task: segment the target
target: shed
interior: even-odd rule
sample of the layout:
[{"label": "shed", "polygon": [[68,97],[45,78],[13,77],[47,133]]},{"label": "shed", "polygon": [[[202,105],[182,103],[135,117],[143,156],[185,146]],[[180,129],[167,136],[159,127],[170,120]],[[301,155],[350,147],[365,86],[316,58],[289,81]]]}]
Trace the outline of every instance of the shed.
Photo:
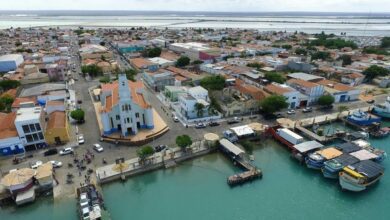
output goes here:
[{"label": "shed", "polygon": [[241,126],[230,128],[237,136],[238,137],[240,138],[241,137],[247,136],[254,135],[254,131],[253,130],[250,126],[246,125],[242,125],[244,126]]},{"label": "shed", "polygon": [[369,160],[378,158],[378,155],[375,154],[368,151],[364,149],[360,150],[349,154],[357,158],[361,161],[365,160]]},{"label": "shed", "polygon": [[301,153],[305,153],[318,149],[322,148],[323,146],[322,144],[316,141],[306,141],[308,142],[299,143],[301,144],[294,145],[294,147],[297,151]]},{"label": "shed", "polygon": [[224,149],[226,151],[234,155],[235,156],[239,156],[245,154],[245,152],[240,148],[235,145],[228,140],[226,139],[221,139],[219,142]]}]

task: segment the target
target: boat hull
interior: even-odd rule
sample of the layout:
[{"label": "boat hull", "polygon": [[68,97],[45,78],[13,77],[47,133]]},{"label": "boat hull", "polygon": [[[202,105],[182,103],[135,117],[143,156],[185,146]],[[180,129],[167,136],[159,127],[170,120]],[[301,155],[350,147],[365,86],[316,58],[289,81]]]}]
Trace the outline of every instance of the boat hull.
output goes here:
[{"label": "boat hull", "polygon": [[323,167],[321,170],[323,174],[323,175],[325,178],[336,179],[338,178],[338,171],[331,171]]},{"label": "boat hull", "polygon": [[342,189],[345,190],[356,192],[358,192],[362,191],[366,189],[366,186],[352,181],[349,179],[343,176],[340,176],[339,178],[339,182]]},{"label": "boat hull", "polygon": [[348,120],[348,121],[354,124],[361,126],[369,126],[373,124],[373,123],[377,123],[380,122],[380,118],[374,118],[366,120],[357,120],[353,118],[350,117],[346,119]]},{"label": "boat hull", "polygon": [[376,108],[374,107],[372,111],[372,113],[383,118],[390,119],[390,112],[384,111],[386,110]]},{"label": "boat hull", "polygon": [[305,161],[307,167],[311,169],[320,170],[323,166],[324,165],[324,161],[316,161],[309,158],[306,158]]}]

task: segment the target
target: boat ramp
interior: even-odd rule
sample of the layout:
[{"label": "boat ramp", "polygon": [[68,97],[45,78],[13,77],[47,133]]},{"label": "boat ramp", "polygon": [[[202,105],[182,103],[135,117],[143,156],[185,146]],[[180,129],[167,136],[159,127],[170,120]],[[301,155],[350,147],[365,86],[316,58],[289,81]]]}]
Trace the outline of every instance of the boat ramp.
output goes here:
[{"label": "boat ramp", "polygon": [[246,153],[240,148],[235,145],[228,140],[226,139],[222,139],[218,142],[220,143],[220,148],[223,153],[231,159],[233,160],[234,164],[239,166],[244,169],[244,172],[232,175],[233,176],[228,177],[227,182],[230,186],[233,186],[245,183],[252,180],[263,177],[262,176],[262,171],[253,165],[245,159],[245,157]]}]

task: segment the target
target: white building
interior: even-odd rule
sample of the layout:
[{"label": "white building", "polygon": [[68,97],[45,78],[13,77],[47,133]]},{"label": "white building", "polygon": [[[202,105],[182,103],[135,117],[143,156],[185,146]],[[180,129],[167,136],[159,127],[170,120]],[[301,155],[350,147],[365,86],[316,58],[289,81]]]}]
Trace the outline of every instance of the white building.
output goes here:
[{"label": "white building", "polygon": [[24,147],[19,137],[15,126],[14,121],[16,117],[16,112],[11,112],[13,113],[4,114],[6,113],[0,113],[0,156],[10,156],[8,155],[23,153],[24,151]]},{"label": "white building", "polygon": [[[208,111],[210,104],[209,105],[209,100],[208,91],[202,87],[201,86],[197,86],[189,89],[187,94],[179,94],[180,113],[185,117],[188,119],[192,119],[205,117],[209,116],[209,111]],[[196,108],[197,103],[201,104],[203,105],[203,109],[200,113]]]},{"label": "white building", "polygon": [[269,84],[263,88],[266,92],[273,94],[284,96],[286,98],[286,102],[289,104],[288,109],[293,109],[298,107],[300,102],[300,93],[294,89],[286,85],[282,84],[274,83],[270,83],[272,84]]},{"label": "white building", "polygon": [[22,55],[18,54],[10,54],[6,55],[0,56],[0,72],[7,72],[16,70],[24,61],[24,59]]},{"label": "white building", "polygon": [[323,85],[318,84],[308,81],[306,81],[298,79],[291,79],[287,81],[287,84],[298,91],[304,95],[305,96],[301,96],[299,105],[300,107],[304,107],[309,106],[313,104],[324,94],[325,90]]},{"label": "white building", "polygon": [[138,133],[139,129],[154,129],[153,111],[152,107],[146,101],[143,94],[144,84],[140,81],[136,82],[128,81],[125,74],[120,74],[117,82],[106,84],[102,84],[102,88],[100,98],[102,105],[101,117],[104,133],[106,136],[115,132],[120,132],[122,136],[134,135]]},{"label": "white building", "polygon": [[19,136],[22,142],[25,147],[26,151],[33,150],[47,146],[44,136],[43,127],[44,129],[44,114],[41,107],[29,107],[25,108],[20,108],[17,112],[15,122],[15,126]]},{"label": "white building", "polygon": [[192,60],[198,60],[199,58],[199,52],[204,51],[210,50],[210,49],[206,44],[195,42],[190,42],[186,43],[174,43],[169,46],[169,49],[175,52],[184,54],[190,58]]},{"label": "white building", "polygon": [[152,58],[147,59],[153,63],[157,64],[159,68],[164,68],[175,64],[175,61],[168,60],[160,57],[156,57]]}]

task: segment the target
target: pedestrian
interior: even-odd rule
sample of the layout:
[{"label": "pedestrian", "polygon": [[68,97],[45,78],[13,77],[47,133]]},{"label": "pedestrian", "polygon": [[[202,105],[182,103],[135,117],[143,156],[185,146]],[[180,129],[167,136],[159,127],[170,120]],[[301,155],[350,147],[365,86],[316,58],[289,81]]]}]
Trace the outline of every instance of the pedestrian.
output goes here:
[{"label": "pedestrian", "polygon": [[79,176],[81,176],[81,171],[79,171]]},{"label": "pedestrian", "polygon": [[104,176],[106,176],[106,171],[104,171]]}]

